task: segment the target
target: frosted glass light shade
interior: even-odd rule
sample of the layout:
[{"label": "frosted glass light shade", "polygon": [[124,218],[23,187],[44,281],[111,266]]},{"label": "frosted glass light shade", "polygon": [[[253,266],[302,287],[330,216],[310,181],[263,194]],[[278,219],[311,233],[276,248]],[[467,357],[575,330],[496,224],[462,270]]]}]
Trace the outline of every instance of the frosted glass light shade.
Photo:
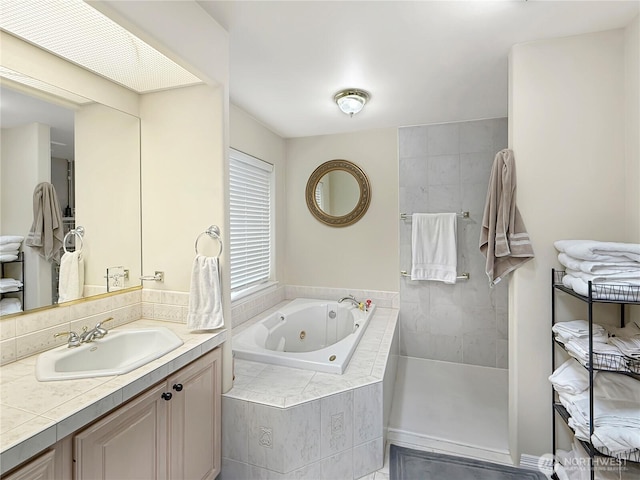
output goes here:
[{"label": "frosted glass light shade", "polygon": [[351,89],[353,90],[343,90],[335,95],[334,99],[342,112],[351,116],[361,111],[370,97],[370,96],[366,91]]}]

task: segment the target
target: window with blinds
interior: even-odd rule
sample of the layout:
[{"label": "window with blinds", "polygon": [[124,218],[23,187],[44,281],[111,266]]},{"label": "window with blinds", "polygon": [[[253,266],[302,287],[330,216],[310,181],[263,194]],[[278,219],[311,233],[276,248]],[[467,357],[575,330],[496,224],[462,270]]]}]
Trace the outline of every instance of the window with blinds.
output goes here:
[{"label": "window with blinds", "polygon": [[231,149],[230,156],[230,263],[231,293],[238,292],[269,281],[271,277],[272,213],[272,199],[273,165],[235,150]]}]

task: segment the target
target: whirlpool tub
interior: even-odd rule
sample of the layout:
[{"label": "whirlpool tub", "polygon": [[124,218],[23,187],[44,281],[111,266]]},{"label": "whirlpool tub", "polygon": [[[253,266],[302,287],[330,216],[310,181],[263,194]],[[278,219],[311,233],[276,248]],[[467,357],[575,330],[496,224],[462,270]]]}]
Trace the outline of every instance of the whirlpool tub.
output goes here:
[{"label": "whirlpool tub", "polygon": [[232,340],[233,351],[236,357],[248,360],[323,372],[342,374],[346,367],[375,310],[375,305],[371,304],[368,311],[363,311],[349,301],[342,302],[299,298],[291,301],[234,336]]}]

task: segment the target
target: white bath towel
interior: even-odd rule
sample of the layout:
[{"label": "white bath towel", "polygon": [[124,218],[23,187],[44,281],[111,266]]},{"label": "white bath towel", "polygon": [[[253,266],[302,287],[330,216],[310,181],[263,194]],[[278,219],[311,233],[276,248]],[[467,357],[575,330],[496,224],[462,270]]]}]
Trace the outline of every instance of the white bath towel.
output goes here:
[{"label": "white bath towel", "polygon": [[224,324],[221,296],[220,276],[219,269],[219,262],[217,257],[208,257],[201,255],[197,255],[194,260],[192,271],[189,302],[189,309],[187,319],[187,327],[192,330],[207,330],[221,328]]},{"label": "white bath towel", "polygon": [[8,262],[13,261],[18,259],[18,255],[17,252],[12,254],[4,253],[0,254],[0,262]]},{"label": "white bath towel", "polygon": [[21,301],[17,298],[2,298],[0,301],[0,315],[5,315],[13,313],[22,312],[22,305]]},{"label": "white bath towel", "polygon": [[83,297],[84,283],[84,263],[82,251],[77,251],[64,253],[61,259],[59,274],[59,301],[60,303],[78,299]]},{"label": "white bath towel", "polygon": [[14,235],[3,235],[1,236],[0,237],[0,245],[3,245],[11,243],[20,243],[24,240],[24,236]]},{"label": "white bath towel", "polygon": [[589,382],[588,371],[574,359],[570,358],[554,371],[551,376],[548,377],[553,386],[556,391],[575,394],[585,391],[589,386]]},{"label": "white bath towel", "polygon": [[18,252],[21,245],[21,243],[17,242],[14,242],[10,243],[0,244],[0,252],[3,253],[7,253]]},{"label": "white bath towel", "polygon": [[457,275],[457,260],[456,237],[457,222],[455,213],[429,214],[413,213],[412,218],[412,257],[411,280],[425,280],[440,281],[450,284],[455,284]]},{"label": "white bath towel", "polygon": [[640,262],[628,261],[610,262],[594,261],[590,261],[573,258],[565,253],[559,253],[558,258],[559,262],[568,269],[575,270],[597,275],[605,275],[625,272],[636,271],[640,276]]},{"label": "white bath towel", "polygon": [[589,240],[560,240],[553,243],[555,248],[559,251],[567,254],[574,258],[585,260],[596,261],[614,262],[619,261],[633,261],[640,262],[640,244],[633,243],[608,242]]}]

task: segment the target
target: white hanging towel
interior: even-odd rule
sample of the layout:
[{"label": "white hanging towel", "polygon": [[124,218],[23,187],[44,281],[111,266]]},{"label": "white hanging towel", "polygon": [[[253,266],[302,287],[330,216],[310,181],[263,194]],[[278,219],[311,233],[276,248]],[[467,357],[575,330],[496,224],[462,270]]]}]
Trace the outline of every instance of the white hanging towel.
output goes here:
[{"label": "white hanging towel", "polygon": [[83,297],[84,281],[84,263],[81,250],[72,252],[65,252],[62,257],[60,262],[59,279],[59,303],[78,299]]},{"label": "white hanging towel", "polygon": [[455,213],[429,214],[413,213],[412,218],[412,257],[411,280],[426,280],[439,281],[450,284],[455,284],[457,275],[457,259],[456,238],[457,222]]},{"label": "white hanging towel", "polygon": [[189,303],[189,309],[187,319],[187,327],[191,330],[207,330],[221,328],[224,324],[221,296],[219,265],[218,257],[207,257],[202,255],[198,255],[194,258],[191,280]]}]

